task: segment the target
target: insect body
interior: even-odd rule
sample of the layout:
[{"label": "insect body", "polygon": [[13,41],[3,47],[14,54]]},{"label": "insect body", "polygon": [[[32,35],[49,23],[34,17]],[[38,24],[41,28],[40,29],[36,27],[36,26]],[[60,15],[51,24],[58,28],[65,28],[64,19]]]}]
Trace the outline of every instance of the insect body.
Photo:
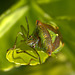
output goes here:
[{"label": "insect body", "polygon": [[[36,22],[36,27],[32,35],[29,35],[29,26],[27,18],[26,19],[27,23],[28,33],[22,25],[21,26],[22,32],[18,33],[17,37],[16,38],[15,43],[13,47],[14,48],[9,49],[7,52],[6,58],[7,58],[10,62],[19,63],[21,64],[21,62],[18,61],[18,59],[22,59],[22,62],[23,62],[22,65],[24,63],[24,65],[30,64],[28,65],[35,65],[32,63],[40,64],[44,62],[49,55],[50,57],[53,53],[57,53],[59,50],[63,45],[62,38],[58,30],[58,27],[55,27],[55,29],[52,25],[48,25],[43,23],[38,20]],[[21,45],[20,49],[16,49],[18,48],[16,46],[17,38],[19,34],[23,37],[24,40],[23,41],[24,44]],[[22,55],[25,54],[26,57],[23,59]],[[26,48],[28,45],[29,48],[28,49],[30,48],[30,50],[27,50]],[[24,49],[23,51],[24,48],[22,48],[22,46],[25,47],[25,51]],[[26,32],[27,36],[26,38],[25,34]],[[17,55],[19,54],[20,54],[18,57]],[[16,62],[15,59],[17,59],[17,60]],[[17,56],[16,58],[15,55],[16,55]],[[25,58],[28,57],[28,59]],[[44,61],[42,60],[43,58],[44,60]],[[24,46],[26,45],[26,47]]]},{"label": "insect body", "polygon": [[[32,34],[30,39],[32,38],[33,42],[31,42],[30,47],[32,45],[35,48],[35,47],[37,48],[40,47],[40,49],[46,50],[48,55],[51,56],[51,55],[54,50],[58,48],[61,42],[62,44],[65,44],[62,42],[62,36],[59,34],[58,27],[54,28],[52,26],[45,24],[37,20],[36,22],[37,26],[36,26],[36,30],[35,33],[33,35]],[[56,36],[54,42],[52,42],[52,37],[51,37],[51,34],[50,31],[54,32]],[[30,40],[29,41],[30,41]],[[33,45],[32,44],[33,44]],[[37,47],[36,46],[37,46]]]}]

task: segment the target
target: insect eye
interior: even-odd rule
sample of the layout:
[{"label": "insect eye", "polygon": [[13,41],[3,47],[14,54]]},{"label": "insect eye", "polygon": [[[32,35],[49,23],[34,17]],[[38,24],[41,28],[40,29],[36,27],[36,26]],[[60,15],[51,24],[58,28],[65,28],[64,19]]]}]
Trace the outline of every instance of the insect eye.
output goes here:
[{"label": "insect eye", "polygon": [[32,36],[29,36],[29,38],[32,38]]},{"label": "insect eye", "polygon": [[39,21],[37,19],[36,23],[38,26]]},{"label": "insect eye", "polygon": [[41,25],[43,24],[38,20],[36,20],[36,25],[40,26]]},{"label": "insect eye", "polygon": [[51,56],[51,54],[52,53],[48,52],[49,56]]}]

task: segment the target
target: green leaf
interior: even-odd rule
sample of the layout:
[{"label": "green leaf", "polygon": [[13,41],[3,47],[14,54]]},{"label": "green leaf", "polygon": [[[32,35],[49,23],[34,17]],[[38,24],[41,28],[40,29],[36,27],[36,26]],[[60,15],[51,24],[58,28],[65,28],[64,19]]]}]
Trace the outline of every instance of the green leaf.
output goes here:
[{"label": "green leaf", "polygon": [[[61,75],[74,75],[75,73],[75,59],[74,61],[75,55],[75,34],[74,36],[75,30],[75,1],[73,0],[21,0],[21,1],[14,4],[13,5],[11,8],[10,6],[8,10],[1,15],[0,16],[0,71],[1,69],[0,74],[3,75],[17,75],[15,74],[22,75],[20,74],[25,75],[23,74],[30,75]],[[11,63],[6,59],[6,55],[7,49],[12,48],[17,34],[20,30],[20,25],[24,25],[25,29],[26,27],[25,16],[29,17],[28,18],[28,20],[30,27],[30,34],[32,33],[35,28],[35,24],[36,20],[39,20],[45,23],[50,23],[50,21],[52,21],[58,25],[61,33],[62,34],[65,45],[61,52],[56,55],[56,57],[51,57],[48,59],[47,59],[46,63],[42,64],[43,65],[39,65],[32,67],[34,66],[22,66],[18,68],[13,68],[14,66],[16,67],[20,66],[18,65],[15,66],[15,64]],[[3,6],[7,6],[7,4],[3,4],[2,7],[4,8]],[[18,40],[23,39],[19,37]],[[3,71],[7,71],[8,72],[3,72]],[[9,2],[8,3],[9,5]]]}]

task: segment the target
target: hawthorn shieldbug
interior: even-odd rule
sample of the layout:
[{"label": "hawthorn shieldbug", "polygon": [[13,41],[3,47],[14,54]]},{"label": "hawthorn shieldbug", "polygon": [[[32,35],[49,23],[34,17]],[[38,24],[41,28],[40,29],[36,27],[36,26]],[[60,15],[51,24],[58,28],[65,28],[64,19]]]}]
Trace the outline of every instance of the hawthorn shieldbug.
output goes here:
[{"label": "hawthorn shieldbug", "polygon": [[[31,56],[31,57],[27,63],[24,65],[28,65],[26,64],[30,65],[33,60],[34,62],[37,58],[39,61],[38,65],[39,64],[43,63],[41,60],[40,56],[41,58],[41,56],[37,50],[45,52],[49,57],[50,55],[51,57],[52,53],[56,53],[63,47],[64,43],[62,41],[62,37],[59,31],[59,28],[57,26],[53,27],[50,23],[50,25],[40,22],[42,21],[36,20],[36,27],[32,34],[33,35],[29,35],[29,26],[28,21],[26,16],[27,27],[28,31],[27,32],[23,25],[21,25],[21,28],[22,32],[19,32],[17,35],[14,46],[8,50],[7,51],[6,58],[9,60],[7,61],[14,62],[14,59],[20,59],[25,60],[20,56],[15,58],[14,55],[15,53],[14,52],[15,50],[17,55],[18,54],[24,53],[30,56]],[[20,49],[17,50],[16,44],[18,36],[19,35],[21,35],[24,40],[20,41],[23,42],[33,50],[36,55],[32,54],[26,50],[20,50],[22,49],[18,50]],[[24,35],[27,34],[27,36]],[[61,48],[60,46],[61,44]],[[36,57],[37,56],[39,57]]]}]

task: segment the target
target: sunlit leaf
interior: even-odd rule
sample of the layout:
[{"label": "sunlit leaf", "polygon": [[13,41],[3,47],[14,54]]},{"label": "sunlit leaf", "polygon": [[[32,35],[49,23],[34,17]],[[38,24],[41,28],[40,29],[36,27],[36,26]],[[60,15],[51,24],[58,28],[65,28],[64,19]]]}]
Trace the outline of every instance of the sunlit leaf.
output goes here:
[{"label": "sunlit leaf", "polygon": [[[0,70],[4,70],[2,71],[0,71],[0,75],[17,75],[15,74],[22,75],[20,74],[25,75],[23,74],[30,75],[54,75],[52,74],[61,75],[75,75],[75,59],[74,61],[75,55],[75,34],[74,36],[75,30],[75,1],[73,0],[20,0],[22,1],[18,2],[11,7],[10,6],[8,10],[1,15],[0,16]],[[11,64],[6,58],[7,49],[12,48],[17,34],[20,30],[20,25],[24,25],[26,29],[25,15],[26,16],[28,17],[28,21],[30,26],[30,34],[32,33],[35,28],[35,24],[36,20],[39,20],[45,23],[50,23],[51,20],[59,26],[59,29],[63,37],[63,38],[65,45],[61,52],[56,55],[56,57],[51,57],[48,59],[47,59],[46,63],[32,67],[33,66],[20,66],[22,67],[12,69],[13,67],[17,67],[20,65],[16,64],[16,65],[11,62]],[[7,6],[9,3],[8,1],[8,4],[0,4],[4,8],[3,6]],[[42,53],[37,52],[41,55],[42,55],[41,58],[43,57]],[[12,53],[10,55],[12,58]],[[14,59],[10,58],[12,62],[12,60]],[[45,60],[41,60],[44,62],[45,62]],[[3,72],[3,71],[7,71],[8,72]],[[12,52],[11,50],[10,52]]]}]

